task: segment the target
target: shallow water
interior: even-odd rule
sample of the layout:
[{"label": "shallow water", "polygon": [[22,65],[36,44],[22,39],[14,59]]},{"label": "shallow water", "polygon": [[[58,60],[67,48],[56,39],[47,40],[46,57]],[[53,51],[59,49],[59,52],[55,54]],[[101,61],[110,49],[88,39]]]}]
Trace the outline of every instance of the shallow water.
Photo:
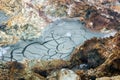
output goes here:
[{"label": "shallow water", "polygon": [[91,38],[96,37],[102,37],[106,34],[96,32],[92,32],[86,29],[84,25],[80,22],[76,20],[57,20],[49,25],[49,26],[44,29],[39,39],[35,39],[30,41],[21,41],[14,45],[9,46],[10,48],[11,49],[7,50],[6,54],[3,54],[2,59],[7,61],[13,59],[11,60],[16,60],[21,61],[26,58],[31,60],[36,59],[50,60],[53,59],[62,59],[66,60],[69,59],[71,53],[74,49],[76,47],[79,45],[83,44],[84,41]]}]

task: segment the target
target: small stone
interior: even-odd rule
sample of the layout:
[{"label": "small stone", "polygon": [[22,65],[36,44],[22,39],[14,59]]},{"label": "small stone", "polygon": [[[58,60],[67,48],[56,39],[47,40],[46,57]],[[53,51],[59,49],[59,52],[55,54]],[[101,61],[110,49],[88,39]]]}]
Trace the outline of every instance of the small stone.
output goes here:
[{"label": "small stone", "polygon": [[76,73],[71,70],[63,69],[61,69],[60,73],[59,71],[59,76],[58,80],[80,80],[80,78]]},{"label": "small stone", "polygon": [[71,70],[65,69],[61,69],[60,71],[56,71],[52,73],[50,73],[52,74],[48,76],[47,79],[48,80],[81,80],[81,79],[76,73]]},{"label": "small stone", "polygon": [[79,68],[82,69],[88,69],[88,65],[86,64],[80,64]]}]

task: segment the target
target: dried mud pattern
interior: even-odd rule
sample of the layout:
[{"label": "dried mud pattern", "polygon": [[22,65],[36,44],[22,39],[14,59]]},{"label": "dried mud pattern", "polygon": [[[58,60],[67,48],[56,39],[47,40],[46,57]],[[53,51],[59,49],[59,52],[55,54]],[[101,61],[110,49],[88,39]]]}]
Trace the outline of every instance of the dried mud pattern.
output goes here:
[{"label": "dried mud pattern", "polygon": [[[71,53],[77,45],[82,44],[86,40],[96,36],[97,37],[102,37],[107,34],[97,33],[95,33],[90,31],[85,28],[84,27],[79,21],[65,20],[60,20],[55,22],[49,26],[48,27],[44,32],[40,38],[34,40],[28,41],[21,41],[16,44],[12,46],[9,52],[3,55],[3,60],[8,61],[13,60],[21,61],[26,58],[27,59],[31,59],[29,60],[36,59],[48,60],[57,59],[63,59],[65,60],[70,58]],[[74,26],[71,26],[72,25]],[[24,27],[25,29],[25,26]]]},{"label": "dried mud pattern", "polygon": [[[119,75],[120,65],[119,66],[120,58],[120,47],[119,43],[120,36],[120,32],[119,32],[113,37],[112,37],[101,39],[94,38],[86,41],[85,40],[84,44],[75,49],[71,56],[71,59],[67,61],[61,60],[49,60],[51,61],[37,60],[29,61],[27,60],[21,63],[15,62],[7,62],[4,68],[6,69],[1,69],[1,71],[4,70],[5,72],[9,71],[11,72],[2,77],[1,78],[1,79],[6,77],[4,76],[6,76],[11,75],[11,79],[17,79],[21,78],[27,80],[31,79],[29,78],[33,76],[34,76],[33,80],[36,80],[36,77],[43,80],[53,72],[63,68],[66,68],[73,69],[73,68],[82,64],[85,64],[90,65],[88,69],[86,70],[79,70],[79,68],[76,68],[75,72],[82,78],[80,79],[89,80],[87,79],[92,79],[98,77],[106,76]],[[110,71],[115,69],[119,71],[115,71],[114,74]],[[17,77],[14,75],[19,72],[19,73]],[[95,55],[95,58],[90,56],[92,56]],[[24,75],[22,74],[26,74],[26,78]],[[7,70],[6,68],[7,66]],[[2,73],[1,74],[2,76]]]}]

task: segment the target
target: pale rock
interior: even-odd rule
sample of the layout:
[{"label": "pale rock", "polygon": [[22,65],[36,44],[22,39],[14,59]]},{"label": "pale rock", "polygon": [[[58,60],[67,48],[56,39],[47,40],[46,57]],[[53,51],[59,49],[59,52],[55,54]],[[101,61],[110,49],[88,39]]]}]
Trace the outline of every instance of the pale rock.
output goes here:
[{"label": "pale rock", "polygon": [[49,80],[81,80],[81,79],[76,73],[71,70],[66,69],[62,69],[59,71],[57,71],[53,73],[49,76],[46,78]]},{"label": "pale rock", "polygon": [[71,70],[63,69],[59,72],[59,76],[58,80],[80,80],[80,77],[74,72]]}]

